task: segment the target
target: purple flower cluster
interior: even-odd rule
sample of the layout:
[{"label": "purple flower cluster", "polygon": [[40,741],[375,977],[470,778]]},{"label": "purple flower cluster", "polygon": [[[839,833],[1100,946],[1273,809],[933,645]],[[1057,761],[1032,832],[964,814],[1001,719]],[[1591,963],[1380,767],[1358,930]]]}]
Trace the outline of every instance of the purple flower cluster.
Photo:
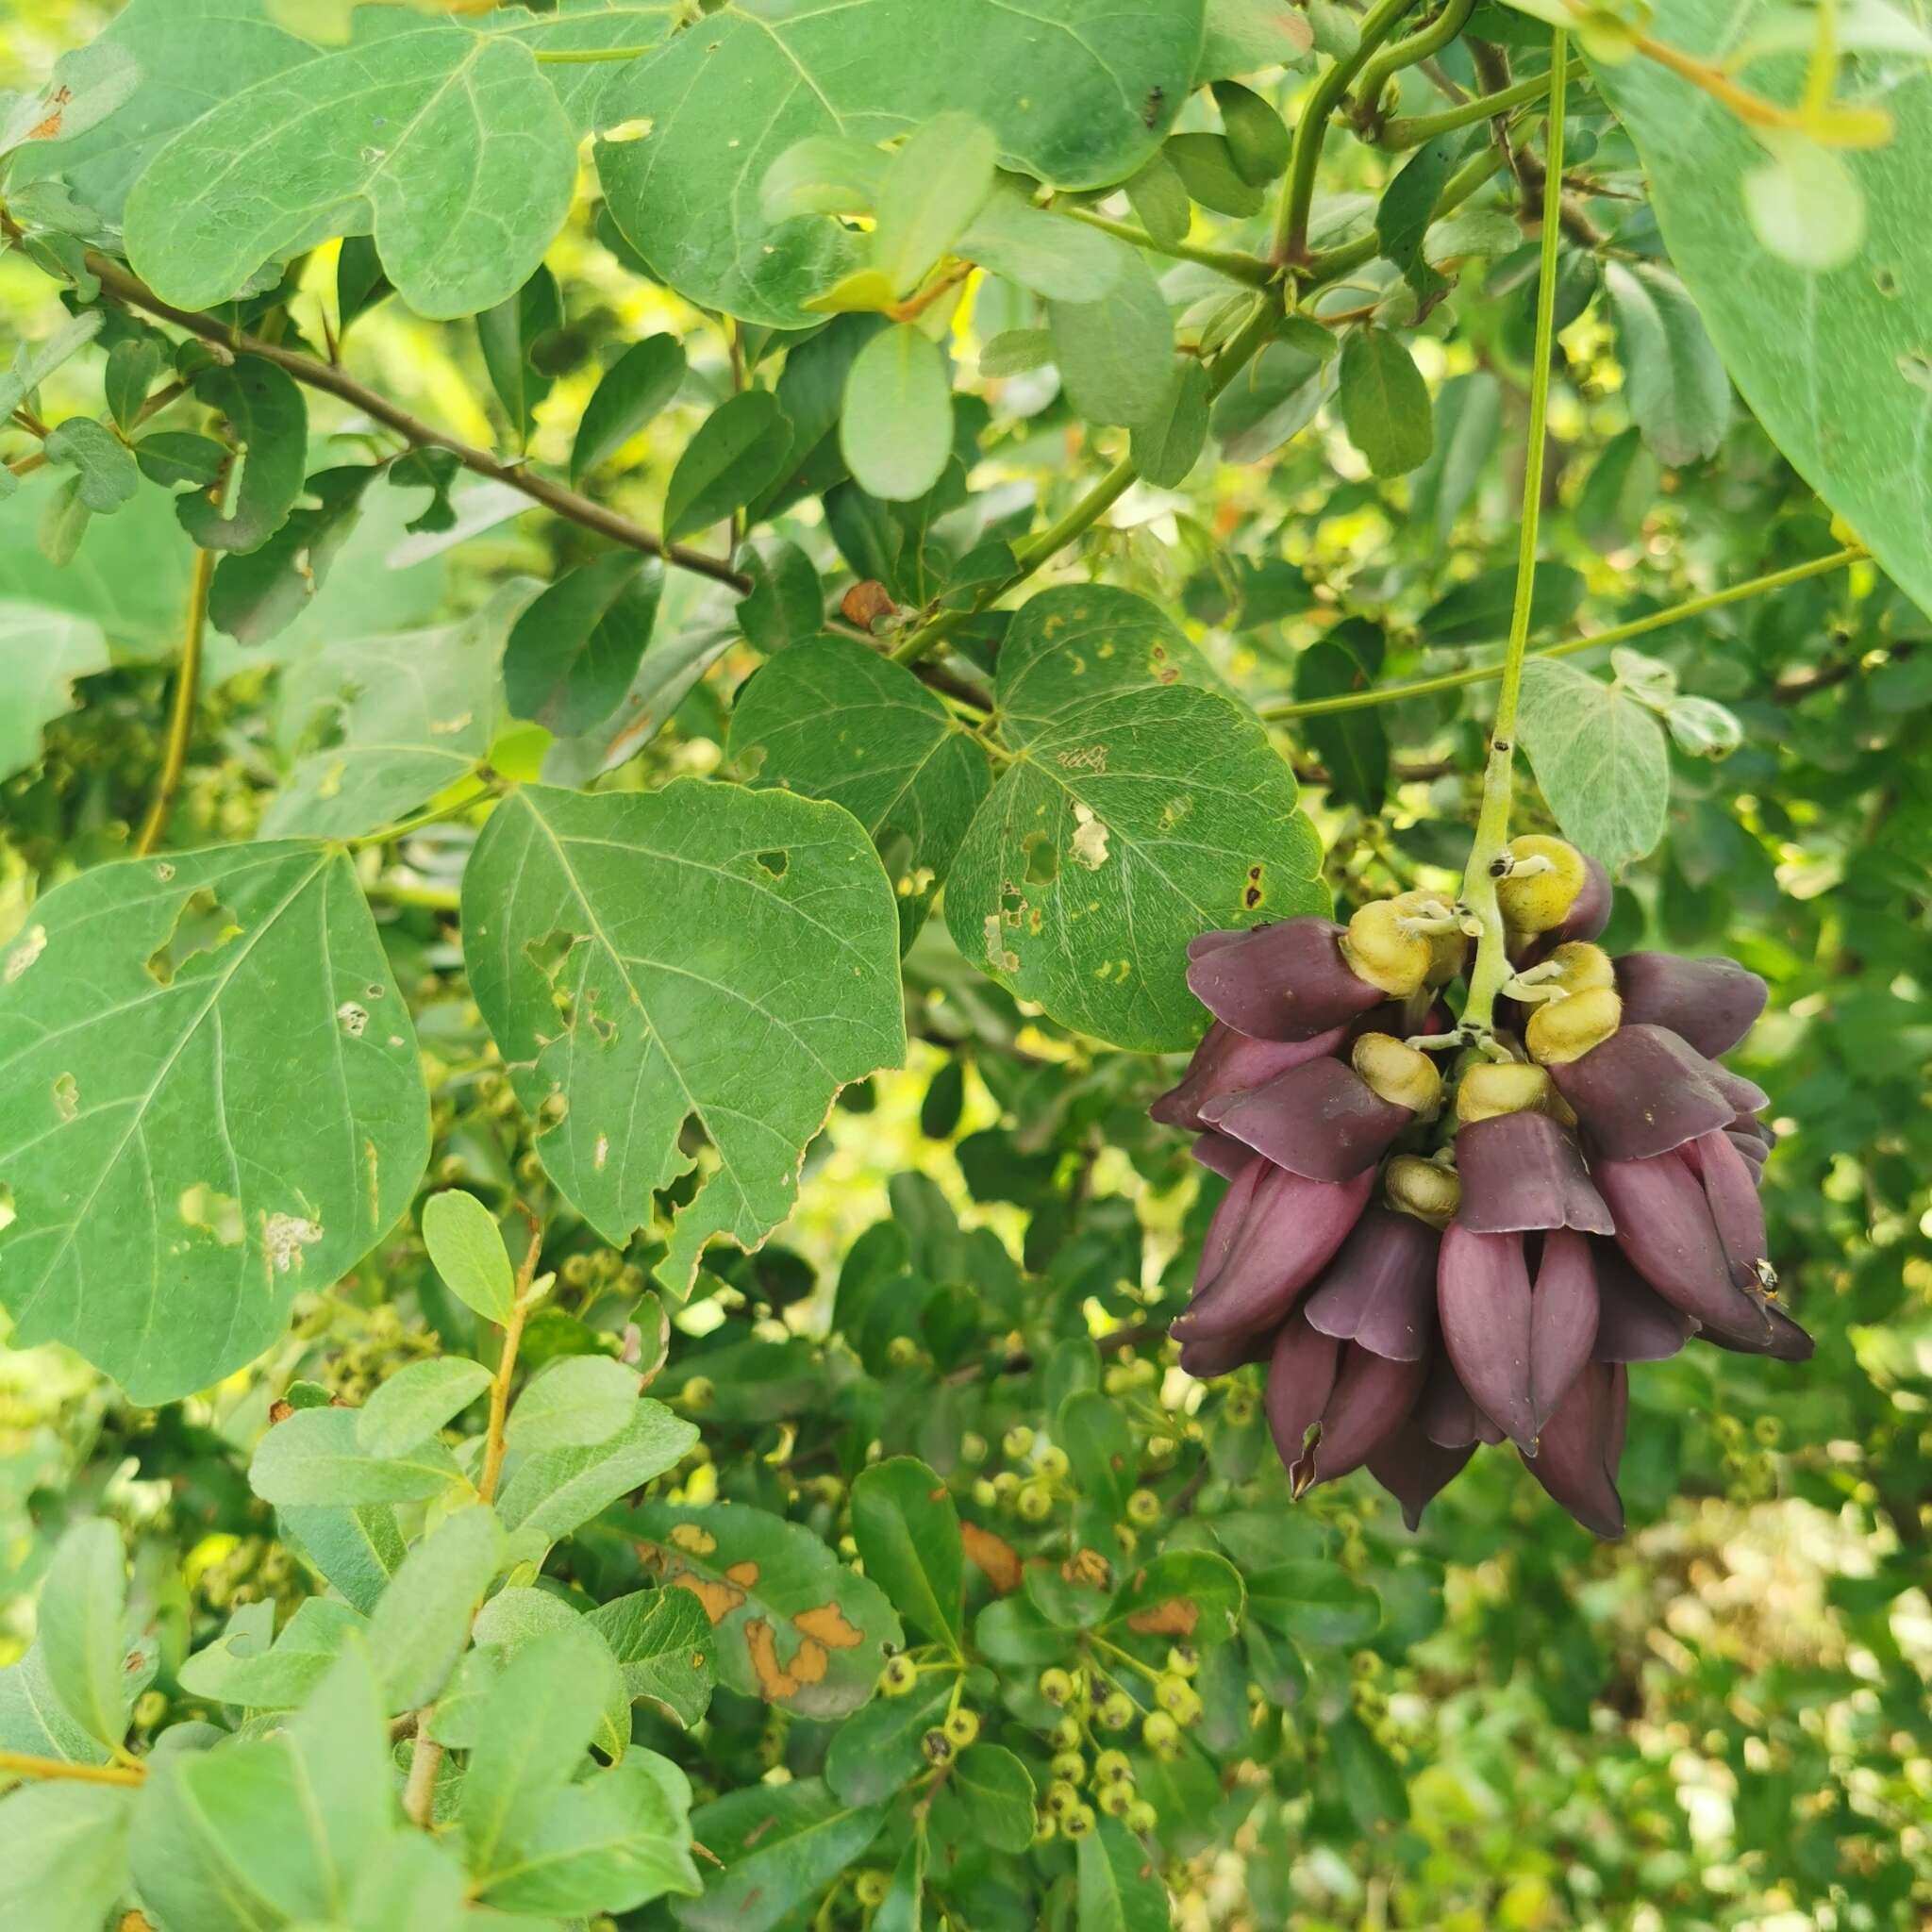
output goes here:
[{"label": "purple flower cluster", "polygon": [[1775,1301],[1757,1182],[1773,1140],[1760,1090],[1717,1063],[1762,1010],[1764,982],[1729,961],[1632,952],[1613,960],[1591,942],[1609,914],[1608,881],[1560,841],[1518,840],[1524,880],[1500,892],[1515,966],[1491,1035],[1452,1055],[1421,1050],[1456,1026],[1439,994],[1462,969],[1467,946],[1453,909],[1415,892],[1362,910],[1346,928],[1317,917],[1201,937],[1190,948],[1189,984],[1215,1019],[1180,1084],[1153,1104],[1155,1119],[1197,1132],[1196,1157],[1230,1182],[1206,1240],[1192,1301],[1174,1325],[1184,1368],[1204,1378],[1265,1360],[1267,1418],[1295,1493],[1364,1466],[1401,1504],[1409,1525],[1483,1442],[1511,1441],[1550,1495],[1600,1537],[1623,1533],[1617,1481],[1627,1415],[1627,1364],[1673,1356],[1693,1335],[1724,1348],[1803,1360],[1811,1341]]}]

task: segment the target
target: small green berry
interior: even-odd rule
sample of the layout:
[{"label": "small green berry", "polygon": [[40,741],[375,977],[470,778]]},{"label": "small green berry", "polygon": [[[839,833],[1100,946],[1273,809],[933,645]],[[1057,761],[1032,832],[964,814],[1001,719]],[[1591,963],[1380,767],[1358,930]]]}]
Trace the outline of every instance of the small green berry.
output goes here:
[{"label": "small green berry", "polygon": [[1158,1823],[1158,1814],[1154,1806],[1144,1799],[1136,1799],[1130,1804],[1124,1820],[1128,1829],[1137,1835],[1143,1836],[1153,1831]]},{"label": "small green berry", "polygon": [[1049,1446],[1041,1452],[1038,1459],[1038,1465],[1041,1473],[1050,1478],[1057,1479],[1065,1477],[1070,1473],[1071,1463],[1065,1451],[1057,1446]]},{"label": "small green berry", "polygon": [[1098,1822],[1091,1807],[1081,1804],[1063,1820],[1062,1829],[1067,1837],[1077,1840],[1090,1835]]},{"label": "small green berry", "polygon": [[1031,1452],[1035,1439],[1033,1429],[1023,1424],[1010,1427],[1002,1438],[1002,1450],[1008,1458],[1016,1460],[1024,1457]]},{"label": "small green berry", "polygon": [[990,1446],[984,1437],[974,1431],[967,1431],[962,1436],[959,1447],[960,1459],[969,1466],[977,1466],[985,1461],[990,1452]]},{"label": "small green berry", "polygon": [[1048,1786],[1043,1802],[1047,1815],[1062,1819],[1080,1804],[1078,1790],[1071,1781],[1057,1779]]},{"label": "small green berry", "polygon": [[1131,1492],[1126,1503],[1126,1512],[1130,1522],[1141,1527],[1150,1527],[1159,1521],[1161,1506],[1158,1496],[1150,1490],[1140,1488]]},{"label": "small green berry", "polygon": [[881,1674],[878,1687],[881,1694],[888,1697],[904,1696],[913,1688],[917,1680],[917,1670],[909,1658],[904,1656],[897,1656],[889,1659]]},{"label": "small green berry", "polygon": [[1070,1715],[1058,1721],[1049,1734],[1049,1740],[1057,1751],[1074,1750],[1081,1742],[1082,1731],[1078,1720]]},{"label": "small green berry", "polygon": [[1050,1767],[1055,1778],[1076,1787],[1086,1780],[1087,1763],[1082,1754],[1076,1750],[1065,1750],[1056,1753],[1052,1759]]},{"label": "small green berry", "polygon": [[715,1398],[715,1386],[708,1377],[700,1375],[690,1378],[683,1386],[680,1395],[681,1405],[690,1410],[702,1413],[710,1407]]},{"label": "small green berry", "polygon": [[1178,1745],[1180,1733],[1178,1725],[1173,1716],[1164,1710],[1156,1710],[1148,1714],[1142,1724],[1141,1733],[1142,1740],[1150,1750],[1162,1757],[1170,1756]]},{"label": "small green berry", "polygon": [[1065,1706],[1072,1698],[1075,1689],[1073,1677],[1065,1669],[1052,1666],[1042,1672],[1038,1681],[1039,1693],[1049,1703],[1058,1707]]},{"label": "small green berry", "polygon": [[922,1752],[927,1761],[935,1766],[949,1763],[955,1755],[955,1746],[943,1728],[934,1727],[924,1733],[921,1741]]},{"label": "small green berry", "polygon": [[980,1718],[973,1711],[961,1708],[951,1712],[944,1721],[942,1727],[949,1740],[957,1749],[963,1749],[975,1741],[980,1730]]},{"label": "small green berry", "polygon": [[1100,1789],[1096,1802],[1100,1810],[1109,1816],[1123,1819],[1135,1802],[1132,1785],[1117,1782]]},{"label": "small green berry", "polygon": [[863,1907],[874,1908],[883,1904],[890,1891],[891,1878],[887,1873],[875,1869],[860,1872],[854,1881],[854,1890],[858,1903]]},{"label": "small green berry", "polygon": [[1125,1729],[1133,1721],[1138,1707],[1124,1691],[1115,1690],[1108,1693],[1100,1704],[1097,1714],[1100,1723],[1107,1730],[1117,1731]]},{"label": "small green berry", "polygon": [[1190,1645],[1178,1644],[1170,1648],[1167,1658],[1167,1669],[1170,1674],[1187,1679],[1191,1679],[1198,1672],[1200,1659],[1197,1652]]},{"label": "small green berry", "polygon": [[1044,1482],[1031,1481],[1023,1485],[1017,1497],[1017,1507],[1020,1514],[1024,1521],[1037,1524],[1045,1521],[1051,1514],[1054,1507],[1052,1493]]},{"label": "small green berry", "polygon": [[1131,1765],[1125,1754],[1118,1749],[1107,1749],[1098,1754],[1094,1763],[1094,1774],[1096,1781],[1103,1784],[1131,1779]]}]

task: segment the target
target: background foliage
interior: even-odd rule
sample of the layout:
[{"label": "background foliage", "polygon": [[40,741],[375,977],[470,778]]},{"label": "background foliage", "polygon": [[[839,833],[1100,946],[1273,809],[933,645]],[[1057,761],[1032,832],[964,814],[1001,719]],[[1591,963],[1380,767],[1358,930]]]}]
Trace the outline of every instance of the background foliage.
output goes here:
[{"label": "background foliage", "polygon": [[[1642,634],[1531,663],[1518,813],[1623,867],[1610,942],[1733,953],[1774,988],[1738,1065],[1774,1095],[1773,1254],[1819,1350],[1807,1372],[1706,1349],[1633,1376],[1625,1544],[1595,1545],[1506,1457],[1482,1457],[1412,1533],[1362,1477],[1290,1504],[1250,1376],[1192,1383],[1165,1348],[1217,1188],[1143,1112],[1201,1024],[1177,965],[1191,932],[1450,879],[1463,858],[1518,544],[1549,27],[1501,7],[1045,6],[1066,34],[992,4],[602,5],[452,17],[434,8],[38,0],[0,12],[10,147],[45,120],[58,56],[72,125],[13,155],[0,308],[16,343],[0,522],[0,1751],[92,1770],[5,1796],[8,1924],[221,1927],[1151,1925],[1912,1926],[1932,1905],[1924,1547],[1932,1521],[1928,719],[1926,42],[1912,13],[1842,8],[1834,112],[1761,135],[1591,15],[1574,62],[1534,642]],[[1795,104],[1818,16],[1759,4],[1752,88]],[[1672,0],[1650,31],[1698,57],[1739,29],[1715,0]],[[181,759],[167,741],[185,625],[209,609]],[[1361,62],[1397,23],[1433,38],[1419,63]],[[1776,572],[1776,587],[1649,626],[1657,613]],[[1304,268],[1301,313],[1279,313],[1275,241]],[[534,58],[643,45],[635,63]]]}]

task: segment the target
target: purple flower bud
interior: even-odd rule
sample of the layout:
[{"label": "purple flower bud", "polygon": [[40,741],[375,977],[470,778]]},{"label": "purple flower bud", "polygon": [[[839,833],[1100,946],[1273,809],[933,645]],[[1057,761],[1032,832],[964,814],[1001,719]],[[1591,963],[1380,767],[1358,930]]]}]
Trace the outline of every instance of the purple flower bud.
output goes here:
[{"label": "purple flower bud", "polygon": [[1640,1160],[1661,1155],[1700,1135],[1724,1128],[1741,1108],[1713,1076],[1724,1073],[1672,1032],[1657,1025],[1625,1024],[1579,1058],[1549,1069],[1556,1085],[1576,1114],[1595,1151],[1614,1161]]},{"label": "purple flower bud", "polygon": [[1614,962],[1626,1024],[1656,1024],[1676,1032],[1700,1053],[1714,1060],[1742,1040],[1764,1008],[1768,989],[1764,980],[1728,958],[1684,958],[1658,952],[1639,951],[1618,957]]},{"label": "purple flower bud", "polygon": [[1704,1339],[1726,1352],[1754,1354],[1787,1362],[1801,1362],[1811,1358],[1816,1345],[1809,1334],[1777,1305],[1766,1302],[1763,1310],[1768,1325],[1768,1337],[1762,1342],[1747,1345],[1714,1331],[1707,1332]]},{"label": "purple flower bud", "polygon": [[1601,1161],[1594,1170],[1597,1182],[1616,1219],[1618,1245],[1641,1275],[1665,1298],[1706,1328],[1748,1349],[1763,1347],[1770,1330],[1760,1299],[1739,1285],[1714,1219],[1700,1172],[1680,1149],[1649,1159]]},{"label": "purple flower bud", "polygon": [[1202,1110],[1210,1104],[1259,1086],[1305,1062],[1332,1054],[1341,1042],[1345,1029],[1338,1026],[1304,1041],[1285,1041],[1255,1040],[1217,1021],[1201,1041],[1181,1082],[1150,1104],[1149,1115],[1157,1123],[1200,1130],[1208,1124]]},{"label": "purple flower bud", "polygon": [[1688,1143],[1680,1153],[1699,1176],[1734,1281],[1748,1291],[1762,1283],[1769,1260],[1765,1222],[1756,1178],[1743,1157],[1724,1133],[1713,1133]]},{"label": "purple flower bud", "polygon": [[1225,1135],[1210,1131],[1198,1134],[1191,1151],[1193,1158],[1201,1165],[1231,1181],[1257,1157],[1252,1149]]},{"label": "purple flower bud", "polygon": [[1585,1527],[1604,1540],[1616,1540],[1624,1534],[1624,1510],[1614,1481],[1623,1453],[1628,1401],[1627,1370],[1621,1364],[1591,1363],[1579,1374],[1543,1428],[1538,1455],[1524,1462],[1548,1493]]},{"label": "purple flower bud", "polygon": [[1422,1360],[1436,1334],[1435,1284],[1439,1235],[1416,1217],[1372,1204],[1305,1303],[1307,1321],[1319,1334],[1349,1341],[1391,1360]]},{"label": "purple flower bud", "polygon": [[1698,1326],[1695,1321],[1660,1296],[1631,1265],[1614,1241],[1597,1241],[1591,1245],[1599,1296],[1599,1315],[1593,1356],[1602,1362],[1628,1362],[1665,1359],[1676,1354]]},{"label": "purple flower bud", "polygon": [[1380,990],[1354,974],[1339,948],[1344,927],[1310,914],[1233,935],[1209,933],[1191,942],[1187,983],[1214,1017],[1251,1038],[1279,1041],[1306,1040],[1344,1023],[1385,999]]},{"label": "purple flower bud", "polygon": [[1529,1455],[1535,1455],[1540,1430],[1589,1358],[1597,1327],[1597,1292],[1587,1238],[1563,1228],[1543,1235],[1534,1288],[1529,1277],[1523,1234],[1478,1234],[1456,1223],[1443,1237],[1438,1274],[1439,1307],[1445,1346],[1462,1385],[1480,1408]]},{"label": "purple flower bud", "polygon": [[[1270,1428],[1295,1494],[1357,1469],[1408,1417],[1427,1374],[1424,1361],[1395,1361],[1319,1334],[1298,1310],[1283,1327],[1269,1366],[1266,1403]],[[1307,1441],[1310,1429],[1319,1429],[1312,1444]]]},{"label": "purple flower bud", "polygon": [[1269,1327],[1215,1341],[1198,1341],[1183,1343],[1179,1355],[1179,1365],[1186,1374],[1199,1380],[1209,1380],[1230,1374],[1244,1366],[1271,1358],[1276,1332]]},{"label": "purple flower bud", "polygon": [[1428,1441],[1440,1447],[1451,1449],[1472,1447],[1478,1442],[1496,1444],[1505,1440],[1504,1432],[1478,1407],[1462,1385],[1445,1352],[1436,1357],[1417,1405],[1416,1417]]},{"label": "purple flower bud", "polygon": [[1192,1303],[1173,1326],[1177,1341],[1215,1340],[1277,1324],[1334,1255],[1361,1214],[1374,1185],[1374,1169],[1338,1184],[1311,1181],[1257,1159],[1234,1183],[1209,1228]]},{"label": "purple flower bud", "polygon": [[1609,1210],[1590,1178],[1574,1135],[1547,1114],[1525,1109],[1463,1124],[1454,1143],[1462,1191],[1457,1220],[1474,1232],[1494,1234],[1562,1227],[1608,1235],[1614,1228]]},{"label": "purple flower bud", "polygon": [[1760,1182],[1763,1169],[1768,1154],[1768,1148],[1764,1141],[1756,1136],[1734,1128],[1725,1130],[1725,1137],[1737,1150],[1745,1162],[1755,1182]]},{"label": "purple flower bud", "polygon": [[1379,1098],[1353,1068],[1335,1058],[1313,1058],[1276,1076],[1266,1085],[1208,1103],[1203,1113],[1208,1124],[1250,1145],[1278,1166],[1308,1179],[1336,1182],[1371,1169],[1398,1133],[1416,1118],[1412,1109]]},{"label": "purple flower bud", "polygon": [[1413,1414],[1368,1457],[1367,1466],[1373,1476],[1401,1506],[1406,1527],[1416,1531],[1424,1508],[1464,1468],[1474,1453],[1474,1442],[1449,1449],[1433,1442]]}]

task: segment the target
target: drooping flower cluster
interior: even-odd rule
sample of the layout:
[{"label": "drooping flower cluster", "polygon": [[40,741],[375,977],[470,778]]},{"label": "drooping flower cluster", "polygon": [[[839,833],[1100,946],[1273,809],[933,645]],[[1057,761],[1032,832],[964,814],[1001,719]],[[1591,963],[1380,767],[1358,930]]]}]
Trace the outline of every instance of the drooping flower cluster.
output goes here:
[{"label": "drooping flower cluster", "polygon": [[1192,1301],[1174,1325],[1184,1368],[1203,1377],[1266,1361],[1268,1421],[1295,1493],[1364,1466],[1398,1499],[1410,1524],[1483,1442],[1511,1441],[1552,1497],[1600,1537],[1623,1532],[1616,1476],[1626,1429],[1628,1363],[1673,1356],[1693,1335],[1724,1348],[1803,1360],[1811,1341],[1777,1303],[1757,1184],[1773,1140],[1761,1091],[1718,1063],[1762,1010],[1765,984],[1732,962],[1637,952],[1613,959],[1592,942],[1608,919],[1611,891],[1602,869],[1559,840],[1527,836],[1509,845],[1497,889],[1512,968],[1491,1029],[1463,1027],[1441,998],[1469,960],[1465,912],[1417,891],[1361,908],[1345,927],[1317,917],[1201,936],[1190,947],[1189,983],[1214,1019],[1182,1082],[1153,1105],[1155,1119],[1197,1132],[1196,1158],[1230,1182],[1208,1233]]}]

